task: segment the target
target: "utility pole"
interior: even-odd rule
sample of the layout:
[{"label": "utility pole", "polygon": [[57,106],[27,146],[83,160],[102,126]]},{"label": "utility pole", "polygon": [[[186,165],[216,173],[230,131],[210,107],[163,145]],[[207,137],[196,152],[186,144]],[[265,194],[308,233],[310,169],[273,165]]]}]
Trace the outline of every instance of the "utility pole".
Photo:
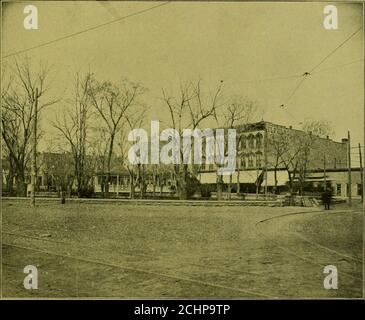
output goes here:
[{"label": "utility pole", "polygon": [[348,149],[348,169],[348,202],[351,207],[352,204],[352,200],[351,189],[352,185],[351,172],[351,152],[350,135],[350,131],[348,131],[348,143],[347,141]]},{"label": "utility pole", "polygon": [[361,202],[363,202],[363,193],[364,195],[363,188],[363,184],[364,180],[362,179],[364,179],[363,174],[362,157],[361,146],[359,142],[358,146],[359,150],[360,169],[360,171],[361,185],[360,183],[361,187]]},{"label": "utility pole", "polygon": [[38,88],[36,88],[35,91],[34,109],[33,130],[33,139],[32,166],[31,187],[31,205],[35,207],[35,202],[36,182],[36,178],[37,170],[36,166],[37,150],[37,128],[38,108]]},{"label": "utility pole", "polygon": [[326,173],[326,155],[324,154],[323,162],[324,168],[323,167],[324,173],[324,191],[328,190],[327,189]]},{"label": "utility pole", "polygon": [[119,174],[117,174],[117,186],[116,195],[118,198],[119,194]]},{"label": "utility pole", "polygon": [[[237,196],[241,195],[240,194],[240,172],[242,164],[241,160],[241,156],[239,155],[237,158],[237,188],[236,186],[237,192]],[[240,142],[239,145],[240,147]]]},{"label": "utility pole", "polygon": [[267,199],[267,190],[268,184],[267,177],[268,179],[267,172],[268,163],[267,152],[267,140],[268,134],[266,126],[265,125],[264,138],[264,164],[265,168],[264,174],[265,184],[264,188],[265,200]]}]

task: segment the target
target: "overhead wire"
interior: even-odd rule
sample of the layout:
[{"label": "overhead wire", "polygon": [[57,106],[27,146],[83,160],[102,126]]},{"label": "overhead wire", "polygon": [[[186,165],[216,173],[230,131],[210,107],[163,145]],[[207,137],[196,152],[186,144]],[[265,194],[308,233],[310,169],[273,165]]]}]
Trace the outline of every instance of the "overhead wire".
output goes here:
[{"label": "overhead wire", "polygon": [[129,18],[136,16],[169,4],[172,1],[168,1],[133,13],[132,13],[113,20],[102,23],[82,30],[62,36],[46,42],[24,49],[13,52],[2,56],[3,59],[7,58],[27,52],[32,50],[53,44],[57,42],[65,40],[100,28]]}]

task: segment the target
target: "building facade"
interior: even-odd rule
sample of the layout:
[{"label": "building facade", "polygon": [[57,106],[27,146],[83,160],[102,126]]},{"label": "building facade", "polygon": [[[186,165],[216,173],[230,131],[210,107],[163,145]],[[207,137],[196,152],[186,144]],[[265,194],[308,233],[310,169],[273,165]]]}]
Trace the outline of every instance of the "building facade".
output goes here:
[{"label": "building facade", "polygon": [[[237,187],[233,186],[233,190],[239,188],[243,192],[263,191],[263,187],[270,190],[273,188],[284,189],[289,180],[289,173],[293,180],[306,179],[306,175],[315,170],[341,170],[347,168],[347,150],[348,146],[347,139],[344,139],[340,142],[334,141],[328,137],[324,138],[305,131],[295,129],[275,124],[268,122],[263,121],[255,123],[247,124],[236,127],[237,139],[236,143],[237,147],[237,154],[236,171],[230,176],[223,176],[223,182],[237,185]],[[216,169],[213,165],[205,166],[203,165],[199,173],[199,178],[201,183],[212,184],[216,183],[217,179]]]}]

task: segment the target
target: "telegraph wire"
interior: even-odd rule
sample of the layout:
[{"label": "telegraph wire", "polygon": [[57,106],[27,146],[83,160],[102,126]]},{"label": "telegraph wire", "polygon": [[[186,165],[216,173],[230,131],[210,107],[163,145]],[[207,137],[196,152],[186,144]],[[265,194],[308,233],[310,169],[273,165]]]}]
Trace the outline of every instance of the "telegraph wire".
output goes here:
[{"label": "telegraph wire", "polygon": [[280,80],[302,78],[303,76],[307,76],[316,74],[329,71],[330,70],[339,68],[365,61],[362,59],[357,59],[359,60],[355,60],[342,64],[335,65],[327,68],[321,69],[317,71],[309,73],[310,72],[306,72],[302,74],[294,74],[286,76],[271,77],[246,80],[242,81],[244,83],[252,83],[269,81]]},{"label": "telegraph wire", "polygon": [[288,97],[284,105],[285,106],[290,100],[294,95],[300,87],[306,78],[307,75],[304,76],[304,74],[300,77],[302,77],[300,81],[299,81],[297,85]]},{"label": "telegraph wire", "polygon": [[286,107],[282,104],[283,105],[278,106],[285,110],[285,112],[293,119],[298,122],[298,119],[296,117],[295,118],[293,114],[286,109],[284,108]]},{"label": "telegraph wire", "polygon": [[362,59],[358,59],[342,64],[335,65],[327,68],[321,69],[317,71],[309,73],[310,72],[306,72],[302,74],[294,74],[286,76],[271,77],[246,80],[242,81],[243,83],[266,82],[264,81],[282,80],[289,79],[302,78],[303,76],[307,76],[316,74],[328,71],[329,70],[335,69],[343,67],[365,61]]},{"label": "telegraph wire", "polygon": [[316,69],[323,63],[333,54],[344,45],[354,36],[362,29],[362,26],[361,26],[347,38],[339,45],[327,55],[316,65],[308,72],[311,73]]},{"label": "telegraph wire", "polygon": [[[286,105],[298,90],[304,82],[307,77],[320,72],[324,71],[326,69],[320,70],[322,71],[312,72],[316,69],[322,64],[332,55],[339,49],[343,46],[353,37],[362,29],[362,26],[356,30],[348,37],[334,49],[328,54],[317,64],[308,72],[304,72],[301,76],[302,78],[298,83],[297,85],[292,91],[286,100],[285,103],[278,106],[284,109],[288,112],[287,108],[286,110]],[[290,113],[287,114],[291,115],[294,118]]]},{"label": "telegraph wire", "polygon": [[[276,80],[285,79],[297,78],[301,78],[297,85],[290,94],[285,103],[280,105],[279,107],[283,108],[291,117],[297,121],[293,115],[286,109],[286,105],[295,94],[301,86],[306,78],[311,75],[326,71],[327,70],[339,67],[358,62],[363,60],[357,60],[343,65],[332,67],[327,68],[316,72],[312,72],[316,69],[328,59],[332,55],[339,49],[344,45],[362,29],[362,25],[347,38],[328,54],[316,65],[309,71],[311,72],[306,72],[301,75],[293,75],[260,79],[244,81],[245,83],[250,82],[259,82]],[[171,3],[171,1],[167,1],[152,7],[147,8],[113,20],[93,26],[80,31],[69,34],[37,45],[8,54],[2,57],[3,59],[11,57],[19,54],[55,43],[59,41],[65,40],[79,35],[120,21],[135,16],[139,15],[158,8]]]},{"label": "telegraph wire", "polygon": [[322,72],[326,72],[326,71],[339,68],[354,64],[359,62],[363,62],[365,60],[363,59],[359,59],[357,60],[356,60],[346,63],[338,65],[337,65],[323,69],[321,69],[317,71],[311,73],[313,76],[313,74],[317,74]]},{"label": "telegraph wire", "polygon": [[297,74],[296,75],[292,74],[294,75],[282,76],[274,77],[258,79],[254,79],[242,81],[244,83],[261,82],[276,80],[281,80],[288,79],[299,78],[302,76]]},{"label": "telegraph wire", "polygon": [[32,50],[42,47],[47,46],[54,43],[74,37],[93,30],[118,22],[125,19],[139,15],[158,8],[168,4],[172,1],[168,1],[161,4],[156,5],[152,7],[135,12],[121,17],[116,19],[99,24],[92,27],[87,28],[80,31],[69,34],[40,44],[8,54],[2,57],[3,59],[23,53]]}]

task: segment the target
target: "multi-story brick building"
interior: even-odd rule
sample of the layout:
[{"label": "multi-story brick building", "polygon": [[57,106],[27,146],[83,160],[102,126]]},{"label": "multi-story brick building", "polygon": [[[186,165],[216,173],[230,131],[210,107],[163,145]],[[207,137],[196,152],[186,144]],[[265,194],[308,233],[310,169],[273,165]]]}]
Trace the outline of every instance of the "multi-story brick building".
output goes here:
[{"label": "multi-story brick building", "polygon": [[[310,133],[284,126],[262,121],[257,123],[249,124],[237,127],[237,147],[238,161],[240,168],[245,169],[260,168],[274,169],[277,164],[282,170],[284,165],[276,158],[280,152],[287,152],[288,156],[294,156],[298,152],[300,157],[307,156],[306,162],[308,170],[324,168],[324,164],[329,168],[347,168],[347,140],[344,139],[340,142],[333,141],[329,137],[323,138]],[[306,144],[308,153],[304,155],[304,144]],[[289,146],[284,144],[292,144],[292,148]]]},{"label": "multi-story brick building", "polygon": [[[340,142],[333,141],[328,136],[324,138],[305,131],[279,125],[264,121],[255,123],[247,124],[236,127],[237,133],[237,159],[236,172],[230,177],[224,176],[223,181],[226,183],[230,180],[233,184],[240,185],[241,190],[254,191],[257,187],[278,188],[285,186],[288,182],[289,178],[289,174],[293,174],[294,179],[298,180],[298,176],[303,175],[303,170],[307,173],[316,170],[343,169],[347,168],[347,150],[348,146],[347,139],[344,139]],[[200,182],[213,184],[217,181],[216,170],[213,165],[207,166],[203,165],[199,175]]]}]

